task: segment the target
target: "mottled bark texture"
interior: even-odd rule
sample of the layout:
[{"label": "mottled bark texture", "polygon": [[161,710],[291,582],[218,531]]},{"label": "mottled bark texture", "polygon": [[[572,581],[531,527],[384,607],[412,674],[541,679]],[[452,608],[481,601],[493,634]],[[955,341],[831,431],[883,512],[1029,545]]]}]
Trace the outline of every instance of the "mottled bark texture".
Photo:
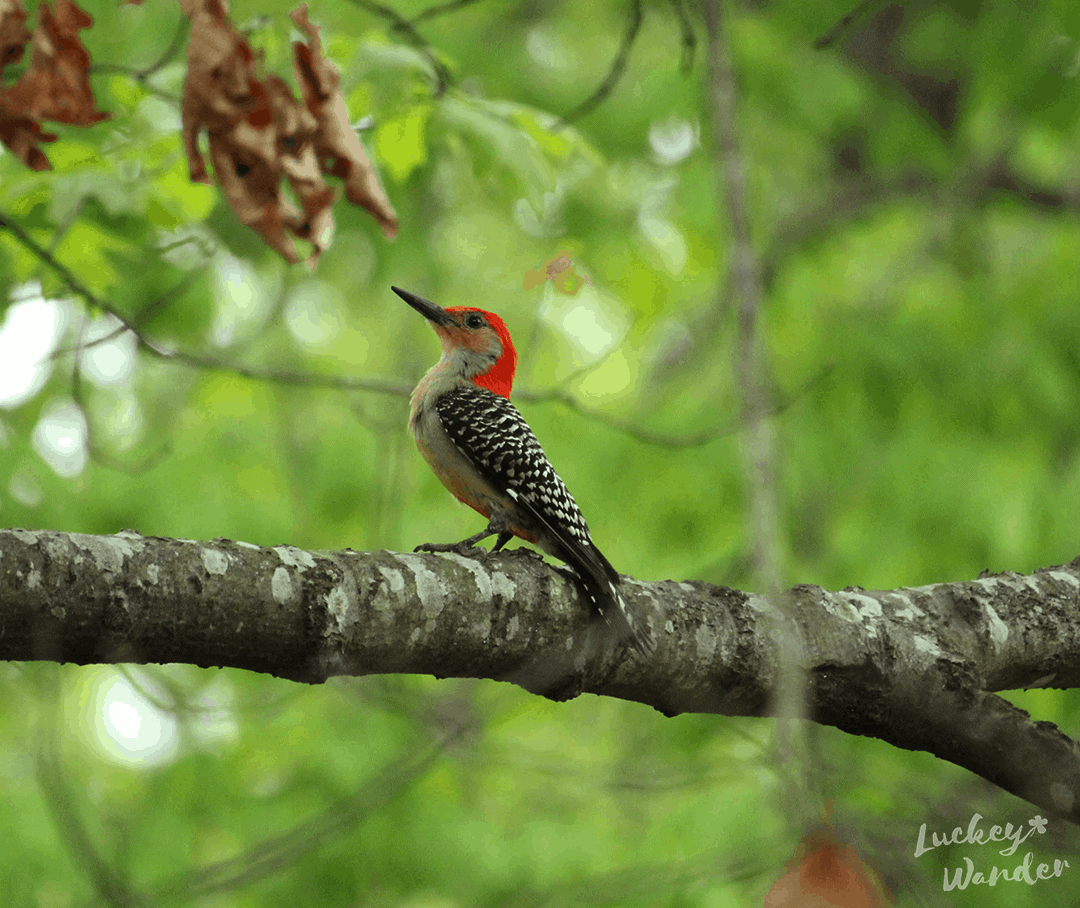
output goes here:
[{"label": "mottled bark texture", "polygon": [[[691,711],[746,716],[769,716],[777,676],[774,611],[764,597],[700,583],[623,581],[624,596],[650,621],[659,646],[651,660],[615,645],[570,575],[521,550],[473,560],[450,554],[417,555],[386,552],[308,552],[289,546],[267,548],[221,539],[205,542],[145,537],[133,532],[101,536],[0,529],[0,659],[75,662],[171,662],[242,668],[314,684],[336,674],[413,673],[506,680],[556,700],[587,692],[647,703],[668,716]],[[1008,573],[924,587],[879,592],[799,586],[787,593],[786,608],[803,634],[808,716],[816,721],[951,760],[1056,815],[1080,822],[1080,747],[1050,723],[1036,721],[992,692],[1023,687],[1076,687],[1080,681],[1080,559],[1026,576]]]}]

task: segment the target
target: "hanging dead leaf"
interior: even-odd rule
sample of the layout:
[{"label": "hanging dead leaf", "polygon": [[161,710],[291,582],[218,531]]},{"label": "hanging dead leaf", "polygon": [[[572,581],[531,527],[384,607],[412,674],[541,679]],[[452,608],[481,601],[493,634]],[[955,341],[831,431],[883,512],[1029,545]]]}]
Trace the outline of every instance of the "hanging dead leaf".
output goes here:
[{"label": "hanging dead leaf", "polygon": [[579,275],[573,267],[573,262],[569,252],[562,251],[543,265],[541,270],[531,270],[526,272],[523,281],[523,289],[527,291],[541,285],[550,279],[554,287],[563,294],[572,296],[577,294],[584,285],[591,282],[587,276]]},{"label": "hanging dead leaf", "polygon": [[764,908],[886,908],[895,904],[878,871],[837,835],[827,823],[823,822],[805,835],[783,874],[770,889],[764,900]]},{"label": "hanging dead leaf", "polygon": [[[296,99],[286,83],[276,75],[261,77],[257,55],[232,27],[224,0],[181,0],[185,12],[190,8],[193,21],[183,105],[183,138],[192,180],[210,182],[198,144],[199,134],[206,131],[216,179],[237,216],[289,262],[300,260],[289,234],[312,243],[308,264],[313,267],[329,243],[333,232],[332,204],[336,193],[325,182],[319,158],[319,137],[323,130],[316,112]],[[286,178],[300,208],[283,195],[282,184]]]},{"label": "hanging dead leaf", "polygon": [[25,25],[26,13],[20,0],[0,0],[0,74],[6,65],[17,62],[22,58],[26,43],[30,40],[31,34]]},{"label": "hanging dead leaf", "polygon": [[[248,44],[234,32],[227,16],[227,5],[219,0],[202,0],[191,13],[192,25],[188,51],[188,63],[182,103],[182,139],[189,164],[190,178],[195,182],[211,183],[198,144],[199,133],[205,129],[212,135],[228,130],[256,105],[251,86],[256,79],[254,54]],[[190,4],[184,4],[185,13]]]},{"label": "hanging dead leaf", "polygon": [[16,84],[0,91],[0,141],[34,171],[51,169],[48,159],[38,145],[56,140],[58,136],[43,131],[40,120],[51,120],[73,125],[92,125],[108,118],[109,114],[96,111],[88,77],[91,58],[79,40],[78,31],[92,26],[93,19],[70,0],[57,0],[55,15],[44,2],[39,8],[39,26],[31,37],[25,26],[26,14],[18,0],[0,0],[0,68],[21,59],[28,39],[33,41],[33,53],[30,65]]},{"label": "hanging dead leaf", "polygon": [[51,166],[45,154],[37,146],[41,143],[55,142],[58,135],[43,132],[39,124],[27,117],[11,116],[5,111],[2,99],[0,99],[0,141],[14,154],[34,171],[50,170]]},{"label": "hanging dead leaf", "polygon": [[109,118],[110,114],[96,111],[89,79],[90,56],[79,40],[78,32],[91,26],[94,19],[69,0],[57,0],[55,15],[44,2],[39,8],[39,25],[33,36],[33,54],[30,66],[17,83],[0,95],[8,110],[35,120],[43,119],[73,125],[91,125]]},{"label": "hanging dead leaf", "polygon": [[[335,193],[322,179],[311,140],[316,125],[310,114],[294,97],[286,84],[278,77],[271,75],[264,82],[251,84],[256,105],[243,120],[228,130],[210,133],[210,146],[216,174],[233,208],[241,219],[259,232],[270,245],[291,262],[299,261],[287,232],[312,243],[314,249],[308,263],[313,265],[328,242],[332,221],[329,211]],[[299,210],[280,193],[282,177],[287,177],[303,209]]]},{"label": "hanging dead leaf", "polygon": [[294,42],[295,66],[305,104],[318,123],[318,130],[314,139],[316,151],[322,170],[343,179],[346,197],[351,203],[361,205],[375,218],[385,236],[392,238],[396,236],[398,225],[397,217],[379,182],[374,166],[351,126],[345,101],[340,89],[340,74],[336,67],[323,56],[318,28],[309,21],[306,3],[294,9],[289,18],[307,35],[310,43]]}]

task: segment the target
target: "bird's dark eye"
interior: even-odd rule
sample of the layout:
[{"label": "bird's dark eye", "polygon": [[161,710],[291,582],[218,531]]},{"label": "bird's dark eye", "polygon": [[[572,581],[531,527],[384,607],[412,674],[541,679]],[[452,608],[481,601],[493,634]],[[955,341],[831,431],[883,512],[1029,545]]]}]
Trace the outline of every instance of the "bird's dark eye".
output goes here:
[{"label": "bird's dark eye", "polygon": [[471,329],[479,329],[485,325],[483,317],[476,313],[471,313],[465,317],[465,326]]}]

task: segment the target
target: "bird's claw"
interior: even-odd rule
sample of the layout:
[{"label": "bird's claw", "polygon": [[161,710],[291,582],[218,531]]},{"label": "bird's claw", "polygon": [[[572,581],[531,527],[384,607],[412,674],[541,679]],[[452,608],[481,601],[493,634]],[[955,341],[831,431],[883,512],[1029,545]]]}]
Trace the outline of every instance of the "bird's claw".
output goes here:
[{"label": "bird's claw", "polygon": [[448,553],[454,553],[466,557],[470,557],[474,558],[483,556],[488,554],[487,550],[479,546],[464,543],[444,544],[425,543],[417,546],[413,552]]}]

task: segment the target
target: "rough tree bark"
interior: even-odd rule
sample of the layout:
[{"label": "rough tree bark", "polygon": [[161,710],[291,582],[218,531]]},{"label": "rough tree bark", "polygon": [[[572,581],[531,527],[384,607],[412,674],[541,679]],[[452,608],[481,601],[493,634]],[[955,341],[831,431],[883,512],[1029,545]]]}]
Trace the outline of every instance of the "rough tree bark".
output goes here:
[{"label": "rough tree bark", "polygon": [[[289,546],[267,548],[221,539],[205,542],[144,537],[132,531],[106,537],[13,529],[0,531],[0,659],[79,663],[150,662],[236,667],[314,684],[339,674],[411,673],[503,680],[558,701],[586,692],[647,703],[668,716],[689,712],[747,716],[771,716],[778,666],[774,615],[759,595],[696,582],[625,582],[624,592],[651,620],[660,646],[651,660],[611,646],[569,574],[521,551],[480,558],[376,552],[308,552]],[[828,590],[801,584],[788,593],[787,608],[804,635],[809,718],[854,734],[873,736],[903,748],[925,750],[957,764],[1056,815],[1080,824],[1080,746],[1049,723],[1036,721],[992,692],[1023,687],[1071,688],[1080,685],[1080,558],[1027,576],[1009,573],[896,591]]]}]

